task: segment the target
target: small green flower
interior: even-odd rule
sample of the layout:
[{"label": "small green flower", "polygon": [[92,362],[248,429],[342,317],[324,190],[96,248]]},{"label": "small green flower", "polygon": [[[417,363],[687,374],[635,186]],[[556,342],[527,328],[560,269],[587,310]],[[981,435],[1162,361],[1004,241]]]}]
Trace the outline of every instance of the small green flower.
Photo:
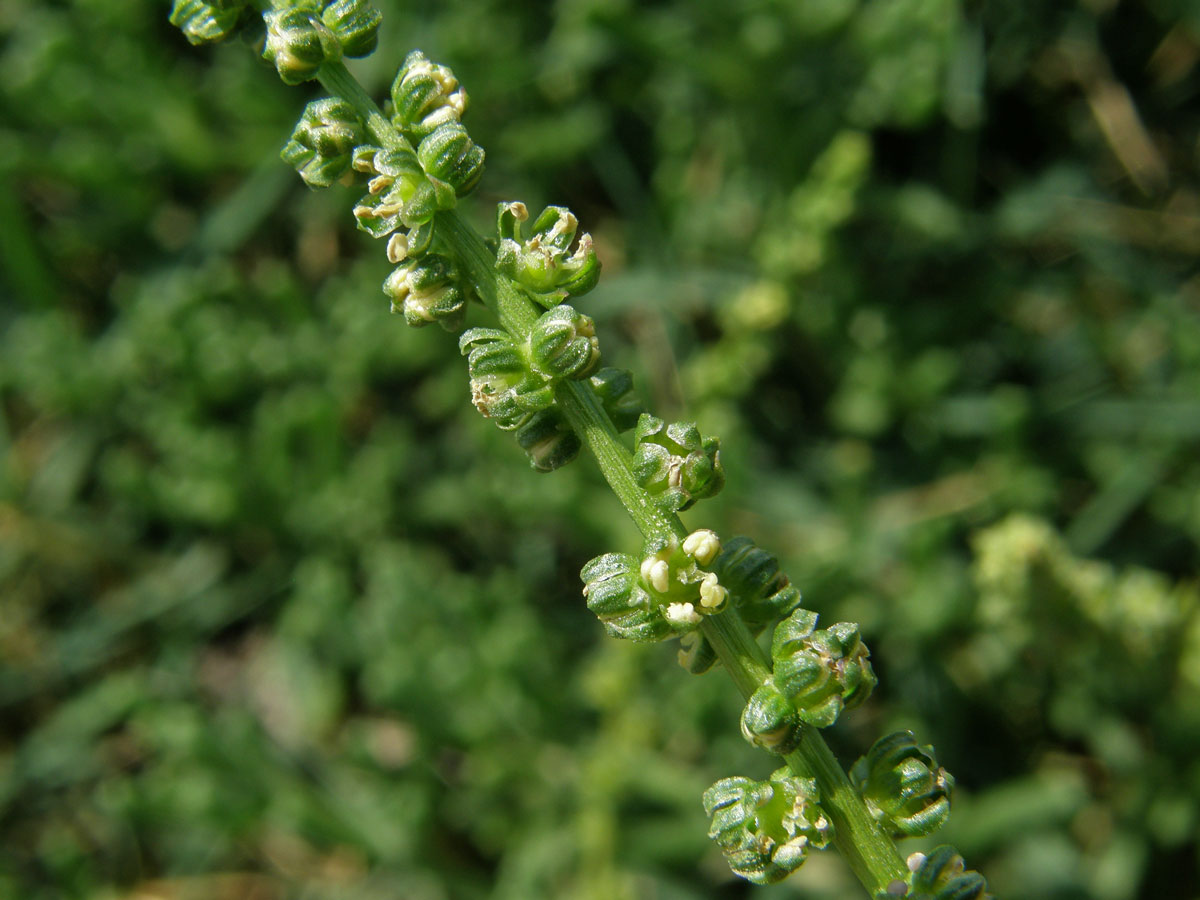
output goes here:
[{"label": "small green flower", "polygon": [[404,61],[391,87],[391,97],[393,106],[392,121],[411,140],[417,142],[445,124],[460,121],[468,106],[468,97],[449,68],[432,62],[419,51],[412,51]]},{"label": "small green flower", "polygon": [[368,192],[353,209],[359,228],[377,238],[389,236],[403,225],[410,230],[403,254],[397,254],[399,259],[425,251],[432,236],[432,219],[437,210],[454,208],[455,196],[452,187],[442,182],[434,183],[427,178],[415,153],[409,150],[386,150],[370,147],[360,147],[354,151],[352,167],[369,175]]},{"label": "small green flower", "polygon": [[532,414],[525,423],[516,430],[515,434],[518,444],[528,454],[532,468],[540,472],[550,472],[573,461],[581,450],[581,441],[556,408],[552,407]]},{"label": "small green flower", "polygon": [[662,507],[673,512],[687,510],[698,500],[715,495],[724,486],[724,472],[720,461],[719,440],[714,437],[702,438],[695,423],[667,423],[649,414],[642,414],[635,430],[635,454],[633,473],[638,484],[655,496]]},{"label": "small green flower", "polygon": [[966,870],[964,861],[955,849],[948,845],[941,845],[928,854],[914,853],[906,860],[910,873],[907,893],[900,895],[906,900],[991,900],[992,896],[987,891],[986,879],[976,871]]},{"label": "small green flower", "polygon": [[321,66],[327,61],[336,61],[342,57],[342,48],[335,33],[320,17],[316,4],[306,3],[295,7],[270,10],[263,15],[267,30],[263,58],[274,64],[282,80],[288,84],[298,84],[316,77]]},{"label": "small green flower", "polygon": [[340,99],[328,98],[308,103],[290,139],[281,152],[283,160],[295,167],[305,182],[311,187],[327,187],[351,169],[354,148],[363,140],[363,123],[352,105]]},{"label": "small green flower", "polygon": [[610,553],[593,559],[584,566],[581,572],[588,609],[598,616],[607,633],[612,636],[638,642],[654,642],[670,637],[674,632],[640,580],[638,560],[630,554]]},{"label": "small green flower", "polygon": [[820,807],[815,779],[794,777],[786,767],[775,771],[766,782],[759,782],[743,777],[727,778],[717,782],[703,794],[705,813],[711,817],[710,837],[721,847],[733,872],[755,884],[770,884],[784,879],[803,864],[810,848],[823,849],[832,841],[833,826]]},{"label": "small green flower", "polygon": [[869,652],[860,639],[858,625],[851,623],[838,623],[828,629],[816,630],[817,613],[798,608],[776,628],[772,645],[773,675],[776,686],[793,702],[803,722],[819,727],[831,726],[842,710],[855,707],[867,698],[876,684],[876,679],[869,662]]},{"label": "small green flower", "polygon": [[618,431],[623,432],[633,428],[644,410],[643,404],[633,391],[632,375],[628,371],[606,366],[593,374],[589,380],[606,413]]},{"label": "small green flower", "polygon": [[788,754],[800,746],[802,735],[800,720],[793,705],[774,684],[769,677],[751,697],[744,711],[741,723],[743,736],[751,743],[760,748],[781,756]]},{"label": "small green flower", "polygon": [[170,23],[182,30],[189,43],[196,45],[220,41],[229,36],[236,28],[242,13],[246,6],[245,0],[211,0],[207,3],[202,0],[174,0],[169,19]]},{"label": "small green flower", "polygon": [[478,183],[483,174],[485,155],[484,150],[472,141],[466,130],[457,122],[450,122],[442,125],[422,139],[417,149],[417,155],[423,169],[431,181],[438,181],[450,186],[455,196],[462,197],[469,193]]},{"label": "small green flower", "polygon": [[518,345],[503,329],[473,328],[463,333],[459,341],[460,351],[468,357],[472,402],[482,415],[493,420],[502,430],[514,430],[527,423],[531,414],[549,408],[554,402],[552,384],[544,377],[532,370],[524,347]]},{"label": "small green flower", "polygon": [[384,283],[383,290],[392,300],[393,311],[402,312],[408,325],[419,327],[436,322],[447,330],[454,331],[461,327],[465,314],[465,297],[458,284],[457,274],[452,262],[448,258],[435,254],[428,254],[418,259],[407,260],[395,269]]},{"label": "small green flower", "polygon": [[369,55],[376,49],[378,32],[382,19],[381,13],[366,0],[334,0],[334,2],[326,2],[321,13],[322,22],[336,35],[343,54],[348,57],[357,58]]},{"label": "small green flower", "polygon": [[955,781],[946,770],[938,766],[932,747],[918,745],[913,734],[906,731],[890,734],[880,739],[855,763],[850,772],[851,780],[862,795],[874,818],[897,837],[915,837],[929,835],[944,823],[950,812],[950,793]]},{"label": "small green flower", "polygon": [[497,269],[524,289],[532,298],[549,309],[562,302],[569,296],[579,296],[592,289],[599,279],[600,267],[590,235],[586,233],[579,235],[577,244],[578,221],[570,211],[562,207],[548,207],[532,223],[530,236],[525,236],[523,224],[528,218],[528,210],[522,202],[500,203],[498,211],[498,232],[500,240],[497,253]]},{"label": "small green flower", "polygon": [[530,357],[534,368],[550,378],[585,378],[595,369],[600,359],[599,344],[592,319],[563,304],[548,311],[537,320],[530,333]]}]

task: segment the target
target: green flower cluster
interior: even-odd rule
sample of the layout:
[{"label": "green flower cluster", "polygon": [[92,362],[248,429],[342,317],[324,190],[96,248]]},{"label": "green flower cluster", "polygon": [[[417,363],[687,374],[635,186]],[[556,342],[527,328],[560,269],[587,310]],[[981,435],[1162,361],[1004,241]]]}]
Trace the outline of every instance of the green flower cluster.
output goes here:
[{"label": "green flower cluster", "polygon": [[703,805],[711,820],[709,835],[722,849],[732,870],[740,876],[757,884],[769,884],[782,880],[802,865],[810,848],[824,849],[833,838],[833,826],[820,807],[817,786],[813,779],[795,777],[785,766],[761,782],[740,776],[719,780],[703,794]]},{"label": "green flower cluster", "polygon": [[878,900],[901,897],[905,900],[992,900],[992,895],[988,893],[986,881],[980,873],[966,869],[964,861],[955,849],[948,845],[941,845],[928,854],[914,853],[908,857],[907,862],[910,873],[907,883],[899,886],[902,890],[898,893],[886,893],[879,896]]},{"label": "green flower cluster", "polygon": [[859,759],[850,770],[851,781],[862,795],[872,815],[897,837],[916,837],[930,834],[944,824],[950,813],[950,795],[955,779],[943,768],[938,766],[932,747],[918,745],[913,734],[907,731],[890,734],[876,741],[867,754]]},{"label": "green flower cluster", "polygon": [[381,14],[367,0],[332,0],[328,3],[317,0],[293,0],[289,4],[277,6],[263,14],[266,31],[263,57],[274,65],[284,83],[296,84],[316,78],[322,65],[348,57],[363,57],[375,50]]}]

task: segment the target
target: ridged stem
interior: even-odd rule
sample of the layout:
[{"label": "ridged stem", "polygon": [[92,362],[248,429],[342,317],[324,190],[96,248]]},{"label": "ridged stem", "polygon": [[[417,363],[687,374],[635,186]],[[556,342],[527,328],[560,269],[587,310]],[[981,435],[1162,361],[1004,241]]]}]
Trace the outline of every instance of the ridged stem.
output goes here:
[{"label": "ridged stem", "polygon": [[[856,876],[873,897],[885,892],[894,881],[904,882],[907,872],[904,861],[891,838],[877,825],[817,729],[806,726],[800,748],[785,758],[795,774],[816,779],[823,806],[835,826],[834,842]],[[686,536],[687,530],[677,516],[662,511],[636,482],[632,472],[632,457],[590,386],[583,382],[562,381],[555,387],[555,398],[562,412],[597,461],[602,474],[645,537]],[[494,270],[494,257],[482,239],[455,211],[438,212],[436,233],[458,261],[466,277],[506,330],[518,337],[527,337],[541,310]],[[736,610],[731,609],[722,614],[705,618],[700,627],[743,696],[748,699],[771,672],[769,660]],[[412,149],[341,62],[324,64],[318,78],[327,90],[356,107],[376,143],[388,149]]]}]

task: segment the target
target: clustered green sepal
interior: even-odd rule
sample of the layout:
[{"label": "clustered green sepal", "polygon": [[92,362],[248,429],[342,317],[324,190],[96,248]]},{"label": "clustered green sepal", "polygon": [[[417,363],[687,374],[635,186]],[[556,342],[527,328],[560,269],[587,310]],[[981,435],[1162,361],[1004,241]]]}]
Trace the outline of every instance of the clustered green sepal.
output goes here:
[{"label": "clustered green sepal", "polygon": [[643,414],[636,425],[633,472],[636,481],[665,509],[676,512],[688,509],[698,500],[715,495],[723,487],[725,478],[720,459],[719,439],[715,437],[702,437],[695,423],[668,423],[649,414]]},{"label": "clustered green sepal", "polygon": [[464,332],[459,341],[460,352],[467,356],[472,402],[482,415],[493,420],[502,430],[514,430],[525,424],[531,414],[548,408],[554,403],[552,381],[532,370],[525,348],[517,343],[505,330],[486,328],[472,328]]},{"label": "clustered green sepal", "polygon": [[466,297],[459,284],[458,274],[452,261],[442,255],[430,253],[401,263],[384,282],[383,290],[392,300],[392,310],[403,314],[408,325],[418,327],[436,322],[449,331],[457,331],[462,325],[465,314]]},{"label": "clustered green sepal", "polygon": [[785,756],[799,747],[802,737],[801,722],[796,710],[790,700],[777,688],[769,677],[750,698],[742,716],[741,725],[743,736],[755,746],[780,756]]},{"label": "clustered green sepal", "polygon": [[339,61],[343,56],[358,57],[367,55],[375,50],[381,14],[365,0],[334,0],[322,3],[318,0],[291,0],[287,5],[281,5],[262,14],[267,29],[263,57],[275,65],[281,79],[287,84],[297,84],[316,78],[323,63]]},{"label": "clustered green sepal", "polygon": [[906,861],[910,874],[906,885],[898,885],[906,889],[904,893],[888,891],[879,894],[876,900],[895,900],[898,896],[906,900],[992,900],[992,895],[988,893],[986,881],[979,872],[965,869],[964,860],[952,846],[941,845],[928,854],[912,853]]},{"label": "clustered green sepal", "polygon": [[794,777],[785,766],[773,773],[764,783],[740,776],[719,780],[703,794],[705,812],[711,817],[710,837],[721,847],[733,872],[757,884],[770,884],[782,880],[802,865],[810,848],[824,849],[833,838],[833,825],[821,808],[815,779]]},{"label": "clustered green sepal", "polygon": [[409,140],[416,144],[443,125],[460,121],[468,106],[468,97],[449,68],[432,62],[418,49],[408,55],[401,66],[392,85],[390,94],[393,108],[392,121]]},{"label": "clustered green sepal", "polygon": [[612,553],[591,560],[581,572],[588,608],[597,615],[609,635],[640,642],[657,641],[694,630],[704,617],[724,611],[729,596],[715,573],[706,570],[719,551],[721,543],[714,532],[702,528],[681,541],[674,537],[647,540],[641,560],[630,554]]},{"label": "clustered green sepal", "polygon": [[862,795],[872,816],[897,837],[915,837],[927,835],[943,825],[950,813],[950,795],[955,780],[946,770],[938,765],[932,747],[918,745],[911,731],[892,733],[880,739],[855,763],[850,772],[851,781]]},{"label": "clustered green sepal", "polygon": [[549,378],[568,378],[579,379],[587,377],[594,371],[600,360],[599,344],[592,319],[569,306],[563,305],[548,311],[539,318],[531,331],[529,341],[531,363],[536,370]]},{"label": "clustered green sepal", "polygon": [[497,269],[520,287],[534,300],[545,307],[550,308],[562,302],[569,296],[579,296],[591,290],[599,280],[600,266],[589,233],[579,234],[577,244],[578,220],[567,208],[548,206],[532,223],[529,236],[525,236],[523,225],[529,217],[528,209],[522,202],[499,203],[497,227],[499,239],[496,261]]},{"label": "clustered green sepal", "polygon": [[203,0],[174,0],[169,19],[170,23],[182,30],[189,43],[196,45],[220,41],[229,36],[237,27],[242,13],[247,5],[246,0],[212,0],[208,3]]},{"label": "clustered green sepal", "polygon": [[575,460],[582,446],[580,439],[556,408],[551,407],[533,414],[516,429],[515,435],[518,445],[527,453],[532,468],[540,472],[550,472]]},{"label": "clustered green sepal", "polygon": [[281,152],[281,158],[296,169],[307,185],[314,188],[328,187],[351,169],[355,147],[363,141],[364,126],[361,118],[351,104],[336,98],[327,98],[308,103],[289,140]]},{"label": "clustered green sepal", "polygon": [[817,613],[798,608],[775,629],[772,650],[774,683],[793,703],[802,721],[816,727],[827,727],[835,722],[842,710],[858,706],[869,696],[877,681],[869,662],[869,651],[860,638],[858,624],[838,623],[827,629],[816,630]]},{"label": "clustered green sepal", "polygon": [[[746,536],[736,536],[723,544],[722,550],[712,565],[721,583],[730,593],[732,605],[736,608],[753,635],[757,636],[767,627],[790,615],[801,603],[800,593],[781,570],[776,557],[760,548]],[[685,637],[681,642],[679,661],[684,668],[696,675],[708,671],[716,661],[716,651],[703,635],[695,633]]]},{"label": "clustered green sepal", "polygon": [[359,228],[377,238],[388,236],[402,226],[409,229],[400,258],[409,255],[419,255],[418,248],[427,247],[432,239],[433,217],[438,210],[453,208],[456,199],[452,187],[440,182],[436,184],[428,179],[415,153],[408,149],[383,149],[364,145],[354,151],[352,163],[354,169],[368,175],[368,192],[353,209]]},{"label": "clustered green sepal", "polygon": [[633,428],[644,411],[644,407],[640,399],[633,391],[633,380],[630,372],[612,367],[606,367],[601,369],[591,376],[589,381],[605,412],[618,432],[623,432]]}]

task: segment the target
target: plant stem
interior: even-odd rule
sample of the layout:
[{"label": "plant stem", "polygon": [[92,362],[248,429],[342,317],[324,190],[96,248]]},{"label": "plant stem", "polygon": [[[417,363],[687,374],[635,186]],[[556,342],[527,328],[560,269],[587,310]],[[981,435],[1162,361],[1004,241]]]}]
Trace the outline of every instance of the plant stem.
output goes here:
[{"label": "plant stem", "polygon": [[[905,863],[893,841],[876,823],[817,729],[805,725],[800,748],[785,758],[795,774],[816,779],[824,807],[835,827],[834,843],[872,897],[884,892],[894,880],[903,882],[907,874]],[[555,399],[563,414],[596,459],[602,473],[641,532],[648,538],[686,535],[688,531],[676,515],[662,511],[632,477],[632,456],[587,382],[563,381],[555,386]],[[463,269],[463,274],[507,331],[517,338],[527,337],[541,310],[495,271],[493,255],[479,235],[454,211],[438,212],[436,232]],[[770,662],[735,608],[705,619],[700,627],[743,696],[748,699],[771,673]],[[412,149],[341,62],[324,64],[318,79],[327,90],[352,104],[364,119],[372,139],[388,149]]]}]

